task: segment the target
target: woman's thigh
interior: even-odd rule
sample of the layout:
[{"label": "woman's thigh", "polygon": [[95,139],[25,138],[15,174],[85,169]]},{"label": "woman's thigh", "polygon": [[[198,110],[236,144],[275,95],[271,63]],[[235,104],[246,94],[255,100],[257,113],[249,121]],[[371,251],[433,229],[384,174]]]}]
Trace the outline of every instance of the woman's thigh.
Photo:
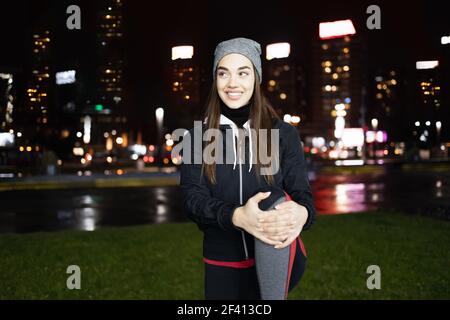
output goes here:
[{"label": "woman's thigh", "polygon": [[208,300],[229,300],[233,299],[244,300],[259,300],[260,298],[259,290],[255,267],[249,268],[236,268],[224,267],[207,264],[205,264],[205,298]]}]

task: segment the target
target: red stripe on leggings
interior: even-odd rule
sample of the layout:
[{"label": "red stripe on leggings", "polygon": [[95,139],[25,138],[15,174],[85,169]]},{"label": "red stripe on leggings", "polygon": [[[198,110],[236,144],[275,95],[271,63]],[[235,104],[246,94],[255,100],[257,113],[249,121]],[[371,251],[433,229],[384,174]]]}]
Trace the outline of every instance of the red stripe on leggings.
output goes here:
[{"label": "red stripe on leggings", "polygon": [[287,299],[289,288],[290,281],[292,272],[293,265],[296,253],[296,241],[293,241],[290,246],[289,265],[288,273],[288,277],[286,282],[285,295],[285,299]]},{"label": "red stripe on leggings", "polygon": [[299,235],[298,239],[300,246],[301,250],[305,257],[307,257],[307,254],[303,241],[302,241],[300,236]]},{"label": "red stripe on leggings", "polygon": [[203,261],[208,264],[219,266],[235,268],[249,268],[254,266],[256,260],[252,259],[244,260],[245,261],[232,262],[224,261],[212,260],[205,258],[204,257]]}]

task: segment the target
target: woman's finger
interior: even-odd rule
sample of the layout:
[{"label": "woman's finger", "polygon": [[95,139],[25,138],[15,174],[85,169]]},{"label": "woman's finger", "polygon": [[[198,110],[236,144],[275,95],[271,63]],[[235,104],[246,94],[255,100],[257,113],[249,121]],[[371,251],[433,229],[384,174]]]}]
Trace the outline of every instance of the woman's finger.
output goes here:
[{"label": "woman's finger", "polygon": [[272,222],[276,221],[282,216],[290,213],[291,212],[289,208],[286,209],[262,211],[265,213],[259,215],[258,218],[259,221],[264,222]]},{"label": "woman's finger", "polygon": [[276,249],[282,249],[288,246],[300,235],[301,231],[300,229],[300,232],[296,232],[291,234],[282,244],[278,245],[275,246]]},{"label": "woman's finger", "polygon": [[275,210],[280,210],[285,209],[292,208],[294,204],[293,201],[289,200],[291,201],[286,201],[279,204],[275,206]]},{"label": "woman's finger", "polygon": [[293,231],[293,228],[289,226],[283,226],[279,227],[278,226],[274,227],[264,227],[260,229],[262,233],[263,233],[268,236],[274,236],[282,234],[289,233]]},{"label": "woman's finger", "polygon": [[267,238],[275,241],[280,241],[282,243],[287,240],[290,234],[291,233],[283,233],[285,234],[280,234],[271,236],[267,236]]},{"label": "woman's finger", "polygon": [[285,212],[280,212],[274,215],[267,215],[259,216],[258,218],[258,222],[262,224],[275,224],[281,221],[282,222],[293,218],[293,216],[291,212],[289,211],[283,211]]},{"label": "woman's finger", "polygon": [[283,243],[281,240],[274,240],[265,236],[266,235],[260,234],[256,234],[255,237],[267,244],[275,246],[280,245]]},{"label": "woman's finger", "polygon": [[272,230],[275,228],[282,228],[291,227],[296,225],[296,221],[293,219],[291,219],[287,218],[276,222],[270,223],[260,223],[259,226],[261,229],[266,230]]}]

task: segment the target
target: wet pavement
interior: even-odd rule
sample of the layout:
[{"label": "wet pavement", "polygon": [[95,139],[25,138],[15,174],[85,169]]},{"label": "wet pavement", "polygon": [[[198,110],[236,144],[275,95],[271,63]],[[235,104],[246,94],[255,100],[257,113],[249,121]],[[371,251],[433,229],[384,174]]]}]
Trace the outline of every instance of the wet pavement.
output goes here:
[{"label": "wet pavement", "polygon": [[[123,226],[187,221],[183,213],[179,186],[157,187],[101,188],[67,190],[13,191],[0,192],[0,233],[17,233],[65,230],[84,230],[89,231],[108,226]],[[405,172],[398,170],[379,173],[346,175],[332,174],[310,175],[317,210],[319,214],[341,214],[380,209],[395,209],[414,214],[424,214],[448,221],[450,214],[450,173],[442,172]]]}]

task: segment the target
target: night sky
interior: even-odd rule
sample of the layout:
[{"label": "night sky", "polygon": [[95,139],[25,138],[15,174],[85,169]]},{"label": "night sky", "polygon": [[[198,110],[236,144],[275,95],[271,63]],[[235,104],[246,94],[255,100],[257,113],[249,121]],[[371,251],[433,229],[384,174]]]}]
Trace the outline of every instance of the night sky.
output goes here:
[{"label": "night sky", "polygon": [[[371,66],[392,66],[403,67],[413,65],[416,60],[438,58],[440,47],[440,36],[450,34],[450,24],[443,1],[313,1],[307,2],[293,1],[239,1],[235,2],[215,1],[151,1],[124,0],[125,45],[127,82],[130,103],[135,106],[133,112],[148,118],[156,106],[166,103],[163,95],[164,79],[170,59],[170,49],[172,45],[192,44],[198,48],[196,55],[209,74],[213,50],[218,41],[238,36],[250,37],[264,44],[274,41],[290,41],[292,46],[292,53],[299,63],[307,66],[311,59],[311,45],[318,32],[318,22],[350,18],[354,21],[356,29],[367,41],[368,62]],[[92,10],[92,0],[31,0],[0,1],[0,68],[16,68],[26,70],[33,24],[51,23],[57,31],[60,56],[54,59],[64,62],[66,57],[77,57],[78,53],[88,59],[83,44],[83,36],[89,33],[95,22],[95,14]],[[82,11],[82,31],[72,31],[65,29],[66,5],[79,4]],[[366,9],[371,3],[381,6],[382,30],[367,30],[364,25],[367,18]]]}]

